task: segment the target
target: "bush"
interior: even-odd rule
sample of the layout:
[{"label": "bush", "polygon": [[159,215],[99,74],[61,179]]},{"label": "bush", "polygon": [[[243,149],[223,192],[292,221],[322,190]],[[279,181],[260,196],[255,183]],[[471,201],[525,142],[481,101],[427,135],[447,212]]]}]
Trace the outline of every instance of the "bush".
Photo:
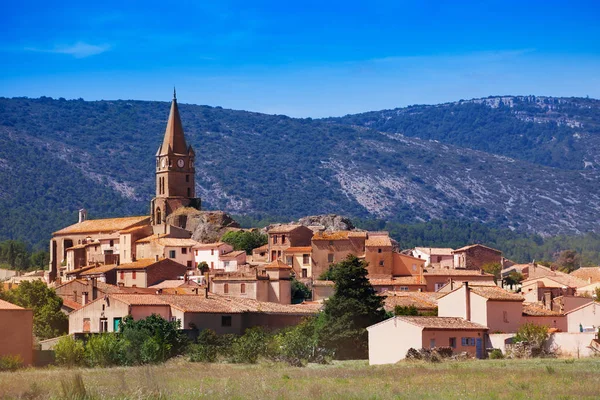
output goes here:
[{"label": "bush", "polygon": [[92,367],[108,367],[118,365],[121,363],[121,356],[123,347],[122,343],[116,335],[112,333],[106,333],[104,334],[91,336],[85,346],[85,360],[87,364]]},{"label": "bush", "polygon": [[215,362],[218,358],[219,352],[221,345],[219,338],[215,332],[209,329],[205,329],[199,334],[196,344],[191,345],[188,351],[189,355],[189,360],[192,362]]},{"label": "bush", "polygon": [[316,317],[314,318],[306,319],[296,326],[280,333],[276,336],[275,341],[278,347],[279,354],[278,359],[287,362],[293,366],[302,366],[309,362],[326,363],[331,356],[330,352],[321,345],[320,336],[320,327],[323,322],[323,318]]},{"label": "bush", "polygon": [[544,346],[548,336],[548,328],[545,326],[538,325],[531,323],[524,323],[518,330],[516,335],[513,339],[513,343],[523,343],[528,345],[531,349],[532,356],[536,356],[541,355],[544,351]]},{"label": "bush", "polygon": [[3,356],[0,356],[0,371],[15,371],[22,367],[23,363],[22,358],[18,355],[7,355]]},{"label": "bush", "polygon": [[260,327],[254,327],[246,330],[243,335],[235,339],[231,348],[231,356],[230,361],[234,363],[249,363],[251,364],[256,363],[259,357],[269,355],[267,354],[269,335]]},{"label": "bush", "polygon": [[70,336],[63,336],[54,347],[56,363],[63,366],[71,367],[83,365],[84,361],[85,351],[83,343],[81,341],[77,340]]},{"label": "bush", "polygon": [[494,349],[490,352],[489,357],[491,359],[502,359],[505,357],[500,349]]}]

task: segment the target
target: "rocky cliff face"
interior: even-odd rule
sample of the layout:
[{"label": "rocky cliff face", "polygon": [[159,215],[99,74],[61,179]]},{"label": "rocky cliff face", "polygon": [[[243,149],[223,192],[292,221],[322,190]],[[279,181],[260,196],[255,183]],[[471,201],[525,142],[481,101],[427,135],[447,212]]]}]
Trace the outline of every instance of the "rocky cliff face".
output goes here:
[{"label": "rocky cliff face", "polygon": [[168,223],[187,230],[192,233],[192,239],[202,243],[210,243],[218,241],[225,233],[231,230],[240,228],[239,224],[225,212],[219,211],[200,211],[193,208],[181,208],[166,218]]},{"label": "rocky cliff face", "polygon": [[334,214],[323,215],[309,216],[301,218],[297,222],[298,224],[309,227],[319,227],[323,230],[328,231],[340,231],[351,230],[356,229],[352,223],[349,218],[342,216]]}]

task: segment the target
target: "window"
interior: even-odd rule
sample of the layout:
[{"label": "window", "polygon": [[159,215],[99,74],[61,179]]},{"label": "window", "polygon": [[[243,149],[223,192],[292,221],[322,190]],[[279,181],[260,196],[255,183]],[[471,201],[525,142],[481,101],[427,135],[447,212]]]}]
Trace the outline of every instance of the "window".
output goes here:
[{"label": "window", "polygon": [[136,271],[132,271],[132,279],[136,279]]},{"label": "window", "polygon": [[435,291],[437,291],[446,284],[442,282],[443,283],[435,283],[435,286],[434,284]]},{"label": "window", "polygon": [[108,322],[107,318],[101,318],[100,320],[100,324],[99,328],[101,333],[107,332],[108,330]]},{"label": "window", "polygon": [[281,240],[282,244],[285,244],[286,242],[286,236],[284,235],[282,235],[282,239]]},{"label": "window", "polygon": [[308,272],[306,268],[303,268],[302,271],[302,278],[307,278],[307,276]]},{"label": "window", "polygon": [[379,266],[384,266],[384,260],[380,260],[379,262]]},{"label": "window", "polygon": [[189,183],[189,175],[186,175],[186,183]]},{"label": "window", "polygon": [[221,319],[221,326],[224,327],[231,327],[232,325],[232,317],[230,316],[222,316]]},{"label": "window", "polygon": [[430,339],[430,346],[428,347],[432,348],[435,348],[435,339]]},{"label": "window", "polygon": [[124,271],[120,271],[120,279],[123,280],[125,279],[125,275]]},{"label": "window", "polygon": [[91,325],[90,318],[84,318],[83,321],[83,332],[90,332],[91,328],[90,325]]},{"label": "window", "polygon": [[334,261],[334,254],[330,253],[329,255],[328,253],[328,261],[329,263],[333,263]]},{"label": "window", "polygon": [[183,254],[187,254],[187,248],[181,248],[181,253]]},{"label": "window", "polygon": [[278,240],[277,235],[274,235],[272,241],[273,244],[277,244],[278,242]]},{"label": "window", "polygon": [[245,294],[246,292],[246,288],[245,283],[241,283],[240,288],[240,292],[241,294]]},{"label": "window", "polygon": [[464,346],[475,346],[475,338],[467,337],[462,337],[461,340],[461,345]]},{"label": "window", "polygon": [[303,265],[309,265],[310,261],[310,255],[308,254],[303,254]]},{"label": "window", "polygon": [[380,247],[378,250],[378,253],[382,253],[382,249]]},{"label": "window", "polygon": [[454,348],[456,348],[456,338],[454,337],[450,337],[449,340],[449,347]]},{"label": "window", "polygon": [[191,188],[188,187],[187,190],[187,197],[191,197]]},{"label": "window", "polygon": [[329,243],[330,246],[333,246],[334,245],[334,241],[332,240],[330,240]]},{"label": "window", "polygon": [[187,261],[187,267],[188,269],[192,269],[192,261]]},{"label": "window", "polygon": [[225,283],[223,288],[224,294],[228,294],[229,292],[229,288],[228,283]]},{"label": "window", "polygon": [[214,262],[211,261],[211,263],[210,268],[213,269],[214,269]]},{"label": "window", "polygon": [[156,223],[160,224],[162,221],[161,210],[162,209],[158,208],[156,210]]},{"label": "window", "polygon": [[408,292],[409,290],[410,289],[406,286],[401,286],[400,289],[400,291]]},{"label": "window", "polygon": [[214,249],[211,249],[211,256],[214,256]]},{"label": "window", "polygon": [[115,246],[114,245],[114,240],[110,240],[109,245],[111,247]]},{"label": "window", "polygon": [[286,264],[290,266],[294,265],[293,264],[293,256],[286,256]]},{"label": "window", "polygon": [[169,258],[173,259],[176,258],[176,251],[174,250],[170,250],[169,253]]},{"label": "window", "polygon": [[195,250],[195,256],[198,256],[198,250]]}]

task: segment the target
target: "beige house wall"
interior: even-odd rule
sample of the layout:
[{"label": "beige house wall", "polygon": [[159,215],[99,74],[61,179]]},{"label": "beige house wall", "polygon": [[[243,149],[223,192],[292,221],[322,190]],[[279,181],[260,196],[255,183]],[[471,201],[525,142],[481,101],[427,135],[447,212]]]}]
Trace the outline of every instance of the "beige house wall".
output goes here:
[{"label": "beige house wall", "polygon": [[399,253],[393,253],[393,266],[392,275],[397,276],[420,275],[421,271],[425,265],[425,260],[406,255]]},{"label": "beige house wall", "polygon": [[427,291],[432,292],[436,292],[436,285],[440,287],[444,285],[450,281],[451,278],[458,282],[460,281],[479,282],[488,282],[493,281],[493,277],[485,275],[477,274],[466,276],[458,276],[450,274],[446,275],[429,275],[425,274],[424,278],[427,285]]},{"label": "beige house wall", "polygon": [[369,365],[393,364],[405,358],[407,352],[410,348],[421,349],[423,340],[422,337],[422,328],[394,318],[391,318],[368,328],[368,339],[369,361]]},{"label": "beige house wall", "polygon": [[391,246],[384,246],[378,247],[367,246],[365,252],[365,260],[367,263],[368,272],[370,277],[384,276],[387,277],[391,276],[393,272],[393,259],[394,259]]},{"label": "beige house wall", "polygon": [[312,289],[312,300],[315,301],[323,300],[328,298],[332,296],[335,290],[334,286],[313,286]]},{"label": "beige house wall", "polygon": [[[141,269],[139,270],[117,270],[117,284],[127,287],[135,287],[144,288],[148,287],[147,278],[147,274],[146,270]],[[135,278],[133,277],[135,271]]]},{"label": "beige house wall", "polygon": [[31,365],[33,362],[33,310],[27,309],[0,309],[0,357],[9,355],[22,357],[21,358],[24,365]]},{"label": "beige house wall", "polygon": [[553,328],[557,329],[562,332],[567,332],[568,330],[567,320],[566,316],[529,316],[523,315],[520,322],[521,324],[530,323],[541,326],[546,326],[549,328]]},{"label": "beige house wall", "polygon": [[488,326],[490,332],[496,332],[509,333],[517,331],[521,324],[523,305],[522,307],[522,302],[516,301],[495,301],[487,300],[487,324],[482,324]]},{"label": "beige house wall", "polygon": [[594,302],[575,310],[570,312],[566,314],[567,318],[567,325],[568,332],[580,332],[580,324],[583,328],[590,327],[594,327],[596,331],[600,325],[600,303]]}]

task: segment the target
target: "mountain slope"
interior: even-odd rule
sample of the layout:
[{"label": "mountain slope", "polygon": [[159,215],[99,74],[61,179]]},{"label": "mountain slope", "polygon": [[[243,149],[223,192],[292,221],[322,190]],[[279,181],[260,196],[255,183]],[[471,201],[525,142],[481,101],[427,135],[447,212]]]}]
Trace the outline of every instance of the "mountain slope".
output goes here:
[{"label": "mountain slope", "polygon": [[[197,191],[203,198],[205,207],[234,213],[278,216],[287,219],[330,212],[364,218],[381,218],[399,222],[423,221],[433,218],[463,218],[544,234],[597,231],[600,214],[600,188],[596,169],[597,123],[600,119],[596,101],[575,99],[573,104],[594,104],[570,119],[584,121],[580,127],[570,127],[561,121],[563,110],[546,123],[530,122],[510,106],[494,107],[472,101],[461,104],[411,108],[324,120],[298,119],[204,106],[179,105],[186,136],[196,151]],[[162,139],[169,107],[165,102],[64,100],[15,98],[0,100],[0,178],[4,183],[0,191],[0,211],[9,217],[0,219],[0,238],[18,238],[42,244],[53,231],[75,221],[77,208],[86,207],[92,217],[148,213],[148,203],[154,192],[154,155]],[[399,119],[412,128],[399,135],[389,113],[403,116]],[[568,156],[547,157],[555,147]],[[524,137],[522,146],[513,145],[510,137]],[[418,115],[417,122],[402,114]]]}]

